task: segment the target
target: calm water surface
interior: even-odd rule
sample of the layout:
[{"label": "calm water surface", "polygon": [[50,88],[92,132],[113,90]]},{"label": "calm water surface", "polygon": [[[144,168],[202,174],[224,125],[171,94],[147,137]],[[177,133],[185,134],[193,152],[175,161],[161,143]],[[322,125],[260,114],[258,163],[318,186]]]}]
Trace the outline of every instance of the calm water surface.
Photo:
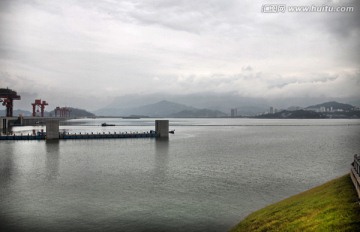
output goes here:
[{"label": "calm water surface", "polygon": [[[167,140],[144,139],[88,140],[70,140],[53,143],[41,141],[0,141],[0,217],[2,230],[39,231],[227,231],[252,211],[347,173],[354,154],[360,152],[360,120],[266,120],[244,119],[170,119],[170,128],[177,131]],[[78,119],[69,122],[60,129],[69,132],[115,132],[148,131],[154,128],[154,119],[127,120],[119,119]],[[40,127],[18,127],[13,130],[17,133],[27,133]],[[116,127],[100,127],[101,122],[114,123]]]}]

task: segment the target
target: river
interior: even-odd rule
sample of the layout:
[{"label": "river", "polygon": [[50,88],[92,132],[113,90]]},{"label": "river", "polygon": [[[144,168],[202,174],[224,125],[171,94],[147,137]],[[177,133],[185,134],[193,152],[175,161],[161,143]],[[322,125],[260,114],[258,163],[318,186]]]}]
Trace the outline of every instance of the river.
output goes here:
[{"label": "river", "polygon": [[[170,134],[168,141],[150,138],[132,139],[86,140],[64,140],[57,142],[33,141],[0,141],[0,217],[2,230],[39,231],[227,231],[250,213],[265,206],[348,173],[354,154],[360,152],[360,120],[340,119],[297,120],[241,119],[170,119],[170,129],[175,129],[175,134]],[[78,119],[70,120],[59,129],[68,132],[140,132],[154,129],[154,119]],[[14,127],[14,133],[30,133],[34,130],[45,129],[41,127]],[[101,122],[114,123],[115,127],[100,127]]]}]

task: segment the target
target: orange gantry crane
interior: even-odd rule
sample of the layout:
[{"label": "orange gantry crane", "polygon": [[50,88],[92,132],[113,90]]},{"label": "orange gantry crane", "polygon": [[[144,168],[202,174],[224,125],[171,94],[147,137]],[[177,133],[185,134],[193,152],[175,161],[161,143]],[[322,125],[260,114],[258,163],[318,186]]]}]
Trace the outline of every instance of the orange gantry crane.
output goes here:
[{"label": "orange gantry crane", "polygon": [[2,105],[6,106],[6,117],[13,117],[13,100],[20,100],[21,98],[17,93],[17,92],[7,88],[0,88],[0,102],[2,102]]},{"label": "orange gantry crane", "polygon": [[[39,107],[41,111],[41,117],[44,117],[44,110],[46,105],[47,105],[49,104],[45,101],[41,101],[41,99],[35,99],[35,102],[31,104],[33,108],[32,116],[34,117],[36,116],[36,112],[39,112]],[[37,111],[36,109],[37,107]]]}]

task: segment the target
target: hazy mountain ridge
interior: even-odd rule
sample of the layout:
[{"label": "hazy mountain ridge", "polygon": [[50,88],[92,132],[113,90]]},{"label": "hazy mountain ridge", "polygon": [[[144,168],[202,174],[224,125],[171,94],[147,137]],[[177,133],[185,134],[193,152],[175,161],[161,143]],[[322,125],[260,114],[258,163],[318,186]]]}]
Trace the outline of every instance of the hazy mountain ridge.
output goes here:
[{"label": "hazy mountain ridge", "polygon": [[223,112],[217,110],[207,109],[199,109],[194,107],[165,100],[163,100],[155,103],[132,108],[118,108],[120,109],[112,108],[107,108],[96,111],[95,113],[100,116],[122,116],[139,115],[143,115],[151,117],[223,117],[228,115]]},{"label": "hazy mountain ridge", "polygon": [[120,116],[141,115],[145,115],[151,117],[163,117],[171,115],[184,110],[196,110],[196,108],[177,103],[164,100],[158,102],[146,105],[138,106],[140,107],[126,108],[105,108],[95,111],[95,114],[101,116]]},{"label": "hazy mountain ridge", "polygon": [[267,114],[256,116],[256,118],[279,118],[298,119],[313,119],[326,118],[326,116],[325,115],[314,111],[304,110],[296,110],[292,111],[285,110],[272,114]]},{"label": "hazy mountain ridge", "polygon": [[199,109],[207,109],[216,110],[230,114],[230,109],[236,108],[238,115],[249,116],[254,116],[262,113],[268,111],[270,106],[272,106],[278,109],[286,109],[292,106],[298,106],[292,110],[295,110],[305,108],[317,102],[326,102],[333,101],[349,103],[356,106],[360,106],[360,98],[332,98],[320,97],[316,98],[304,97],[278,98],[266,98],[244,97],[235,92],[220,93],[208,92],[199,92],[201,93],[183,94],[177,94],[159,93],[140,95],[142,94],[130,94],[117,97],[108,105],[99,110],[93,111],[96,115],[106,115],[107,112],[109,115],[118,116],[128,114],[130,110],[139,107],[141,107],[165,100],[176,103]]},{"label": "hazy mountain ridge", "polygon": [[360,118],[360,110],[359,108],[349,104],[339,103],[340,102],[330,101],[332,102],[327,102],[315,105],[309,106],[303,109],[293,110],[283,110],[279,112],[273,113],[269,113],[256,116],[256,118],[294,118],[303,119],[332,118]]},{"label": "hazy mountain ridge", "polygon": [[[229,115],[232,108],[237,108],[237,116],[248,117],[252,117],[258,115],[264,115],[264,112],[268,112],[271,103],[265,101],[261,103],[255,103],[259,100],[251,99],[249,103],[247,98],[242,98],[238,103],[239,97],[230,93],[228,95],[220,94],[212,94],[208,95],[194,94],[188,96],[170,95],[174,98],[178,98],[184,101],[191,101],[189,105],[162,99],[154,103],[145,104],[154,99],[158,99],[162,96],[158,94],[151,95],[147,98],[140,95],[133,95],[135,98],[124,98],[116,104],[114,102],[109,105],[115,107],[106,107],[93,112],[92,113],[82,109],[75,108],[71,108],[71,117],[85,117],[104,116],[121,116],[125,117],[133,115],[140,115],[143,117],[178,117],[182,118],[195,117],[225,117]],[[359,109],[350,104],[341,103],[334,101],[328,101],[320,104],[312,104],[304,107],[298,106],[294,106],[288,107],[286,111],[281,111],[271,115],[269,114],[268,118],[290,118],[294,117],[301,118],[320,118],[323,116],[317,115],[312,115],[301,110],[303,109],[307,111],[311,110],[324,113],[324,107],[328,117],[337,118],[352,118],[360,117],[358,112],[352,109]],[[14,117],[20,114],[24,116],[31,116],[31,111],[19,110],[14,110]],[[121,108],[116,105],[125,106],[127,102],[132,102],[135,107]],[[45,116],[55,116],[54,110],[49,112],[45,112]],[[212,105],[215,107],[203,107],[203,103],[208,105]],[[5,110],[0,110],[0,115],[5,115]],[[194,105],[199,105],[202,107],[194,107]],[[220,111],[218,108],[226,109]],[[333,112],[329,111],[333,108]],[[289,104],[293,103],[292,100]]]},{"label": "hazy mountain ridge", "polygon": [[177,94],[155,94],[141,95],[137,94],[129,95],[125,95],[114,99],[114,101],[107,106],[102,109],[94,111],[97,115],[100,110],[115,109],[130,109],[162,101],[165,99],[168,101],[191,107],[198,109],[206,109],[217,110],[228,113],[231,108],[240,107],[244,107],[244,112],[247,113],[251,112],[258,113],[262,112],[268,108],[268,103],[263,101],[262,99],[241,97],[239,95],[232,93],[223,94],[211,93],[196,93],[192,94],[181,95]]},{"label": "hazy mountain ridge", "polygon": [[327,109],[331,108],[336,109],[338,109],[346,111],[351,110],[355,108],[353,105],[341,103],[334,101],[330,101],[332,102],[327,102],[315,105],[312,105],[305,108],[308,109],[318,109],[322,107],[325,107]]},{"label": "hazy mountain ridge", "polygon": [[[77,108],[68,107],[70,110],[70,116],[73,117],[93,117],[96,115],[86,110]],[[30,111],[18,109],[13,111],[13,115],[16,117],[20,115],[25,116],[32,116],[32,112]],[[55,111],[53,110],[51,111],[46,111],[44,112],[44,116],[48,117],[51,116],[55,116]],[[6,114],[6,110],[0,110],[0,116],[5,116]],[[38,111],[37,114],[39,114]]]},{"label": "hazy mountain ridge", "polygon": [[[96,115],[84,109],[75,108],[71,107],[68,107],[70,111],[70,117],[93,117]],[[55,111],[53,110],[49,112],[46,112],[45,115],[47,116],[55,116]]]},{"label": "hazy mountain ridge", "polygon": [[[262,114],[267,111],[272,104],[266,101],[259,102],[259,99],[239,98],[239,96],[228,94],[229,95],[217,94],[204,95],[198,94],[192,94],[194,95],[184,96],[172,95],[171,98],[177,98],[183,101],[189,102],[190,105],[177,102],[173,102],[169,100],[161,100],[156,103],[149,104],[131,108],[104,108],[95,112],[97,115],[112,116],[146,115],[152,117],[223,117],[227,116],[231,108],[236,108],[238,116],[250,117]],[[355,107],[349,104],[339,103],[335,101],[331,101],[315,105],[309,104],[311,106],[297,106],[289,107],[289,112],[293,111],[295,112],[290,114],[286,113],[289,117],[320,118],[323,116],[317,115],[311,115],[311,113],[302,113],[301,109],[319,109],[322,107],[337,109],[352,109]],[[140,97],[140,95],[135,95],[124,98],[119,102],[110,104],[112,106],[121,105],[125,105],[126,99],[135,104],[139,104],[141,99],[142,101],[147,102],[153,99],[159,99],[160,95],[155,94],[145,98]],[[348,115],[333,115],[337,117],[351,117]],[[213,107],[204,107],[203,103],[209,105]],[[289,101],[289,105],[295,101]],[[202,107],[196,107],[193,105],[199,105]],[[283,118],[285,116],[278,116],[278,117]],[[277,117],[273,115],[270,117]]]}]

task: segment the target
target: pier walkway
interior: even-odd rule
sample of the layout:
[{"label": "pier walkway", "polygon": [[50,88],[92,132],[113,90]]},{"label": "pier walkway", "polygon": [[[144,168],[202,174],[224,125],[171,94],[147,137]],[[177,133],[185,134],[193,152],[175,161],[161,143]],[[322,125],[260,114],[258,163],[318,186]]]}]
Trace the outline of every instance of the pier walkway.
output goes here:
[{"label": "pier walkway", "polygon": [[[78,139],[111,139],[132,138],[154,138],[158,137],[158,133],[154,131],[149,131],[151,132],[135,133],[115,133],[117,132],[111,133],[76,133],[72,134],[66,133],[59,133],[59,139],[61,140]],[[46,133],[44,132],[39,132],[38,134],[34,135],[29,134],[25,135],[22,134],[18,135],[0,135],[0,140],[46,140]]]}]

